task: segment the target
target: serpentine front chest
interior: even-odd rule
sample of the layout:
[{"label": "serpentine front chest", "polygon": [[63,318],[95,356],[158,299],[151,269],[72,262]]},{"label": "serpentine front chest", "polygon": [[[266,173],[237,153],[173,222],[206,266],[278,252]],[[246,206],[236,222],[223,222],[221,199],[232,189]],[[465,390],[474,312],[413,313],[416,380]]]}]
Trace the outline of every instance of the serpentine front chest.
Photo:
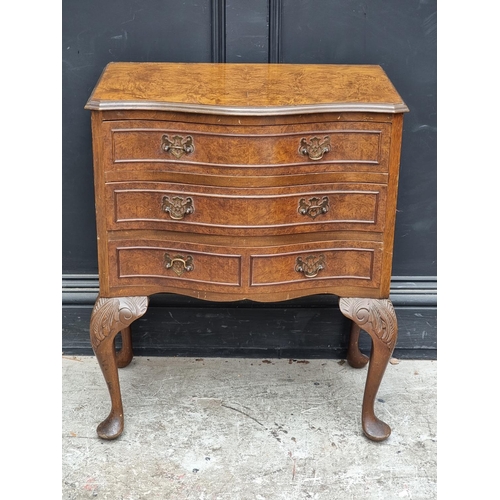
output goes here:
[{"label": "serpentine front chest", "polygon": [[[403,115],[408,109],[380,66],[174,63],[110,63],[105,69],[85,108],[92,110],[92,126],[100,290],[91,319],[91,342],[110,391],[112,410],[98,428],[99,437],[112,440],[123,432],[123,412],[117,368],[128,364],[132,358],[130,324],[146,312],[149,295],[165,292],[182,294],[213,301],[241,300],[276,301],[314,294],[338,295],[341,312],[353,320],[348,360],[352,366],[364,366],[369,360],[356,348],[360,327],[374,339],[362,413],[363,431],[372,440],[384,440],[391,429],[374,415],[373,402],[397,338],[397,319],[389,299]],[[120,331],[124,342],[121,351],[115,353],[114,338]]]}]

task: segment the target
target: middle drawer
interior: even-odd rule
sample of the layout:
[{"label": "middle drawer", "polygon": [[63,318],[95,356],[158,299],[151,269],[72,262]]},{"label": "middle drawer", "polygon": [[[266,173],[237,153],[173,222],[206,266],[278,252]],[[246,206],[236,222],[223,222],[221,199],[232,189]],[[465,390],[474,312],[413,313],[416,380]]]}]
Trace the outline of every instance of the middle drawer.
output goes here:
[{"label": "middle drawer", "polygon": [[159,229],[210,234],[275,235],[317,231],[344,230],[382,232],[384,228],[387,188],[385,184],[351,183],[332,183],[266,188],[228,188],[172,183],[144,182],[114,182],[106,184],[107,224],[108,230]]}]

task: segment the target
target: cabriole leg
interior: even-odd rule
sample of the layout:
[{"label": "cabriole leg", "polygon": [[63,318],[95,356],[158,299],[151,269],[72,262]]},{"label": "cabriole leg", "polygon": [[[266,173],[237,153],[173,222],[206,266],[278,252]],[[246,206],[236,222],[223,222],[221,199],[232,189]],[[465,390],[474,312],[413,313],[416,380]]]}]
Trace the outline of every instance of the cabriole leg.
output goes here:
[{"label": "cabriole leg", "polygon": [[365,436],[374,441],[382,441],[388,438],[391,432],[390,427],[375,416],[374,407],[375,399],[386,368],[394,349],[397,338],[397,321],[394,309],[389,299],[341,298],[339,304],[341,312],[369,334],[372,340],[372,347],[362,407],[362,425]]},{"label": "cabriole leg", "polygon": [[352,323],[349,341],[348,351],[347,356],[347,360],[350,366],[354,368],[361,368],[365,366],[368,362],[369,358],[359,350],[359,340],[360,332],[361,328],[353,321]]},{"label": "cabriole leg", "polygon": [[123,329],[122,329],[120,333],[122,338],[122,346],[120,350],[116,352],[116,356],[117,364],[118,368],[122,368],[129,365],[133,358],[133,353],[131,335],[131,327],[129,326]]},{"label": "cabriole leg", "polygon": [[94,306],[91,317],[90,326],[90,336],[93,349],[108,387],[111,400],[111,410],[109,415],[97,428],[98,436],[104,439],[114,439],[122,433],[124,424],[123,409],[119,382],[117,358],[114,345],[114,340],[118,332],[128,328],[131,323],[146,312],[148,304],[148,297],[132,297],[110,298],[99,297]]}]

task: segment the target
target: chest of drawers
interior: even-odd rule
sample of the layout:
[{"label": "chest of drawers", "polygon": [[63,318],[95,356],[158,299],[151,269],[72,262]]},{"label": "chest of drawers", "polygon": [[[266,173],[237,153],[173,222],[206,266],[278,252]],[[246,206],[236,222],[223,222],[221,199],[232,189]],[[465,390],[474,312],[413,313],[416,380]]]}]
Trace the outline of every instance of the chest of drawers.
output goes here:
[{"label": "chest of drawers", "polygon": [[[149,296],[156,293],[177,293],[214,301],[241,300],[276,301],[314,294],[338,295],[341,312],[353,321],[348,356],[350,366],[361,367],[369,361],[358,349],[359,328],[366,330],[373,340],[362,411],[362,427],[367,438],[381,441],[389,436],[391,428],[374,415],[374,400],[397,338],[397,320],[389,298],[403,114],[408,110],[380,66],[151,63],[111,63],[106,67],[85,108],[92,110],[92,126],[100,291],[92,313],[90,329],[91,342],[111,394],[111,414],[98,426],[98,436],[110,440],[122,434],[124,423],[118,369],[132,361],[130,324],[146,312]],[[123,345],[117,353],[113,339],[121,332]]]}]

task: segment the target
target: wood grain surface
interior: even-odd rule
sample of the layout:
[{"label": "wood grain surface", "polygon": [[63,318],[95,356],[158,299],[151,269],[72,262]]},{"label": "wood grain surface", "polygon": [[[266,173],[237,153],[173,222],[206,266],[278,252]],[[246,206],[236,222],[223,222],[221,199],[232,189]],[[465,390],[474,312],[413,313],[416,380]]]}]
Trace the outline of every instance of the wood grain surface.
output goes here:
[{"label": "wood grain surface", "polygon": [[306,112],[317,112],[318,110],[400,112],[409,111],[381,67],[376,65],[305,65],[283,64],[245,64],[133,63],[122,63],[109,63],[106,69],[88,101],[86,108],[95,110],[118,109],[147,109],[215,112],[223,114],[270,114]]}]

